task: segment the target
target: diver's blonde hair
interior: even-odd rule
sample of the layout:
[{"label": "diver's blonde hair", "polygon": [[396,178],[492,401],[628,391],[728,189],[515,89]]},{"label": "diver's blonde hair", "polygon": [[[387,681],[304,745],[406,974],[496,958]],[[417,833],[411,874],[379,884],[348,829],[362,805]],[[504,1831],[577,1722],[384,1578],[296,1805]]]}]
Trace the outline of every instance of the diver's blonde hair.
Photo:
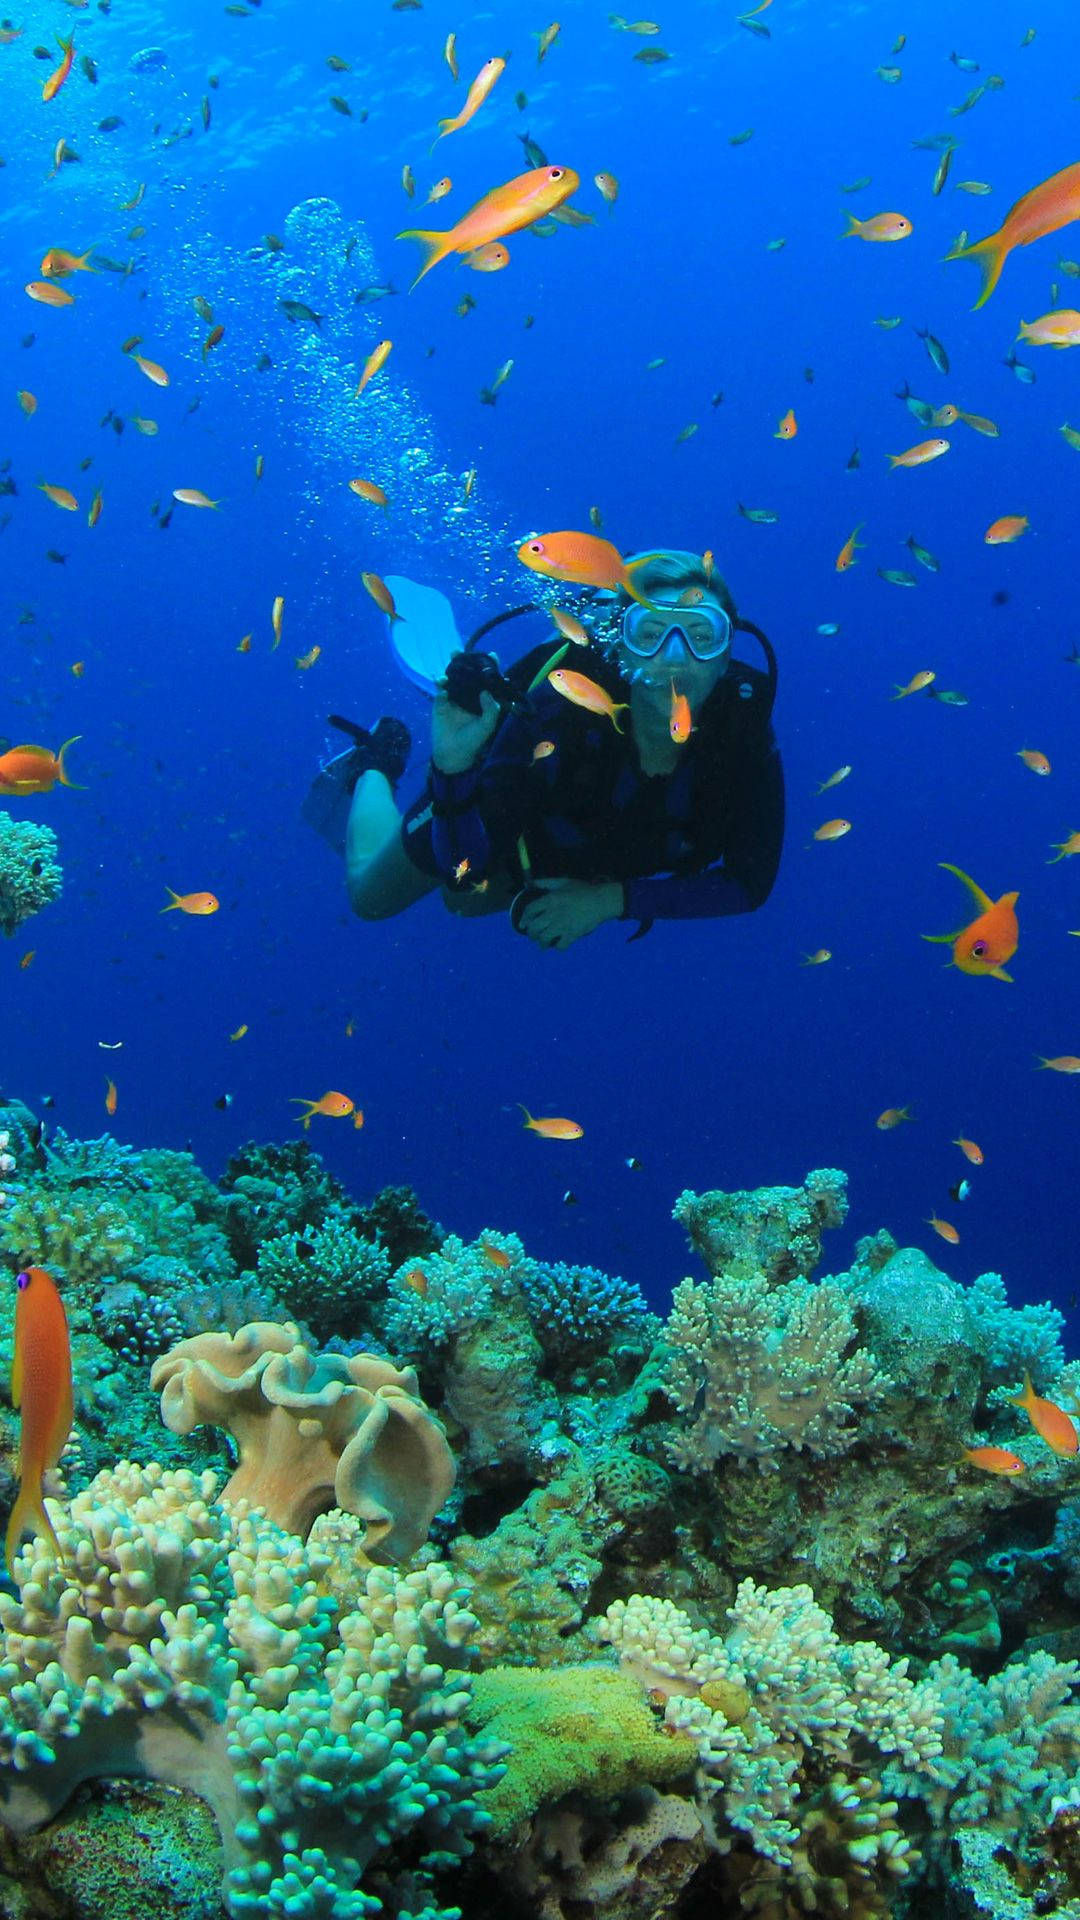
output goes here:
[{"label": "diver's blonde hair", "polygon": [[687,550],[664,549],[648,551],[645,556],[630,555],[625,559],[628,566],[637,558],[642,562],[633,569],[632,578],[637,592],[647,599],[657,592],[674,589],[682,591],[695,586],[722,606],[734,623],[737,618],[736,606],[726,582],[716,569],[706,574],[702,556]]}]

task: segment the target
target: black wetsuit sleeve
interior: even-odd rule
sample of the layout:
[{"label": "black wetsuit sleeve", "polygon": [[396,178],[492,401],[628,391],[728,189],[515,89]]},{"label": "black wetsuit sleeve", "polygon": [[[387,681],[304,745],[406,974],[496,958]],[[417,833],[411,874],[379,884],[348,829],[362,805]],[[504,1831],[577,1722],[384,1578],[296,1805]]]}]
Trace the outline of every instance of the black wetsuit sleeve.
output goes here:
[{"label": "black wetsuit sleeve", "polygon": [[694,873],[629,879],[625,884],[626,903],[623,918],[644,921],[661,918],[719,917],[755,911],[767,899],[776,878],[783,842],[785,807],[782,761],[770,726],[749,741],[733,771],[722,858]]},{"label": "black wetsuit sleeve", "polygon": [[434,860],[441,877],[449,881],[465,860],[470,878],[476,883],[512,864],[519,839],[528,834],[538,813],[539,791],[530,776],[534,749],[542,734],[538,716],[529,707],[504,719],[479,762],[461,774],[445,775],[432,765],[429,772],[428,790],[433,812],[431,843]]}]

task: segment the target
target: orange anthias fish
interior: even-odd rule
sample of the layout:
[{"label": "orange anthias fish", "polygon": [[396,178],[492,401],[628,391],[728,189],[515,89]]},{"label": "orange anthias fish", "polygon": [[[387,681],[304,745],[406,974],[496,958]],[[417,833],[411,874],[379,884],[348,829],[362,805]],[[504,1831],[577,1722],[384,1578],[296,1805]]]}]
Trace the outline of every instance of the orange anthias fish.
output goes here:
[{"label": "orange anthias fish", "polygon": [[505,68],[505,58],[493,57],[485,61],[469,88],[464,108],[457,116],[440,120],[438,133],[433,146],[442,138],[464,127],[472,118],[491,92]]},{"label": "orange anthias fish", "polygon": [[63,278],[76,271],[91,272],[97,271],[89,264],[93,248],[89,248],[82,255],[76,255],[65,249],[56,247],[48,249],[41,262],[40,272],[47,278]]},{"label": "orange anthias fish", "polygon": [[1080,166],[1079,162],[1066,167],[1031,190],[1015,203],[996,232],[948,257],[975,260],[982,270],[983,286],[974,308],[981,308],[995,288],[1006,257],[1015,247],[1025,246],[1069,224],[1080,215]]},{"label": "orange anthias fish", "polygon": [[984,543],[989,545],[1006,544],[1016,541],[1029,527],[1029,522],[1026,516],[1008,515],[996,519],[989,527],[984,535]]},{"label": "orange anthias fish", "polygon": [[594,534],[564,530],[537,536],[523,543],[517,551],[517,559],[531,570],[547,578],[614,591],[618,587],[642,605],[652,605],[635,589],[631,574],[653,556],[643,555],[626,563],[612,543]]},{"label": "orange anthias fish", "polygon": [[75,304],[75,296],[65,289],[48,280],[27,282],[24,290],[30,298],[41,304],[57,308]]},{"label": "orange anthias fish", "polygon": [[818,841],[827,842],[838,840],[850,832],[852,823],[846,819],[838,818],[825,822],[814,831],[813,838]]},{"label": "orange anthias fish", "polygon": [[894,212],[883,212],[865,220],[860,220],[849,211],[846,215],[849,224],[843,237],[851,237],[855,235],[867,241],[876,242],[887,242],[898,241],[909,236],[913,230],[911,221],[904,215]]},{"label": "orange anthias fish", "polygon": [[915,1120],[908,1106],[897,1108],[887,1108],[876,1118],[875,1125],[880,1130],[891,1130],[903,1122]]},{"label": "orange anthias fish", "polygon": [[891,698],[895,701],[925,690],[936,679],[936,674],[933,670],[925,669],[915,673],[905,685],[894,683],[896,690]]},{"label": "orange anthias fish", "polygon": [[0,756],[0,798],[25,797],[50,791],[57,782],[70,788],[77,785],[67,775],[65,757],[67,749],[82,736],[71,736],[55,755],[46,748],[26,744],[12,747]]},{"label": "orange anthias fish", "polygon": [[1054,864],[1065,858],[1080,855],[1080,831],[1072,831],[1064,843],[1050,843],[1057,849],[1048,864]]},{"label": "orange anthias fish", "polygon": [[575,705],[610,719],[617,732],[622,733],[623,729],[617,717],[618,713],[629,709],[629,702],[615,702],[605,689],[583,674],[563,669],[557,669],[547,675],[548,681],[558,693]]},{"label": "orange anthias fish", "polygon": [[104,1104],[106,1112],[110,1117],[116,1114],[118,1103],[118,1092],[116,1084],[112,1079],[107,1077],[106,1093],[104,1099]]},{"label": "orange anthias fish", "polygon": [[1047,756],[1041,750],[1024,748],[1018,751],[1018,756],[1029,770],[1041,776],[1048,776],[1051,772],[1051,764]]},{"label": "orange anthias fish", "polygon": [[983,1446],[975,1448],[963,1448],[963,1457],[968,1463],[981,1470],[1002,1475],[1016,1475],[1026,1471],[1025,1463],[1013,1453],[1003,1448],[992,1446]]},{"label": "orange anthias fish", "polygon": [[689,739],[692,729],[692,717],[689,702],[686,696],[677,692],[674,681],[671,681],[671,701],[669,721],[669,731],[672,741],[678,745],[683,745]]},{"label": "orange anthias fish", "polygon": [[524,1128],[533,1131],[543,1138],[564,1141],[576,1140],[583,1136],[584,1129],[579,1123],[564,1117],[545,1117],[533,1118],[521,1102],[517,1104],[525,1115]]},{"label": "orange anthias fish", "polygon": [[974,1165],[982,1165],[984,1161],[984,1155],[982,1150],[975,1141],[963,1136],[957,1136],[952,1143],[958,1145],[970,1163]]},{"label": "orange anthias fish", "polygon": [[1061,1055],[1052,1057],[1038,1056],[1039,1067],[1067,1074],[1080,1074],[1080,1056],[1068,1055]]},{"label": "orange anthias fish", "polygon": [[388,511],[389,507],[388,499],[383,489],[373,482],[358,477],[348,481],[349,488],[358,497],[369,503],[377,505]]},{"label": "orange anthias fish", "polygon": [[887,455],[892,468],[900,467],[911,468],[923,465],[947,453],[950,448],[950,442],[943,438],[933,438],[917,444],[898,455]]},{"label": "orange anthias fish", "polygon": [[953,1245],[958,1245],[960,1241],[960,1236],[956,1227],[949,1222],[937,1216],[929,1216],[926,1221],[944,1240]]},{"label": "orange anthias fish", "polygon": [[1063,1456],[1076,1454],[1080,1445],[1075,1425],[1069,1415],[1051,1401],[1037,1396],[1034,1392],[1029,1374],[1025,1370],[1022,1394],[1008,1397],[1009,1403],[1020,1407],[1027,1413],[1033,1428],[1054,1452]]},{"label": "orange anthias fish", "polygon": [[63,56],[59,66],[46,78],[42,90],[42,98],[45,103],[51,101],[57,94],[69,75],[72,65],[75,52],[73,34],[67,41],[57,40]]},{"label": "orange anthias fish", "polygon": [[299,1104],[306,1109],[304,1114],[297,1116],[305,1130],[309,1130],[312,1117],[316,1115],[339,1118],[347,1117],[354,1112],[355,1104],[349,1096],[341,1092],[329,1090],[313,1102],[305,1097],[293,1097],[293,1103]]},{"label": "orange anthias fish", "polygon": [[364,570],[361,575],[363,586],[376,605],[388,618],[392,623],[401,618],[397,611],[393,596],[379,575]]},{"label": "orange anthias fish", "polygon": [[856,550],[866,544],[859,542],[857,536],[866,523],[859,523],[838,554],[835,563],[835,570],[843,573],[856,563]]},{"label": "orange anthias fish", "polygon": [[359,397],[369,382],[385,363],[392,349],[393,342],[387,339],[380,342],[366,359],[354,397]]},{"label": "orange anthias fish", "polygon": [[73,1413],[71,1358],[66,1313],[52,1277],[43,1268],[31,1267],[18,1274],[14,1332],[14,1357],[11,1382],[11,1404],[21,1412],[19,1492],[7,1526],[6,1561],[9,1574],[13,1574],[14,1556],[23,1533],[32,1528],[49,1538],[59,1559],[60,1547],[42,1499],[44,1472],[57,1463],[71,1428]]},{"label": "orange anthias fish", "polygon": [[200,916],[208,916],[219,910],[218,898],[208,891],[198,891],[180,895],[167,886],[166,890],[170,895],[170,903],[159,911],[164,912],[178,910],[187,915]]},{"label": "orange anthias fish", "polygon": [[967,974],[1011,981],[1012,976],[1005,971],[1005,964],[1018,948],[1018,925],[1015,910],[1018,892],[1005,893],[994,903],[963,870],[950,863],[940,862],[941,867],[957,876],[969,891],[981,910],[977,918],[956,933],[938,936],[921,936],[932,943],[952,943],[952,964]]},{"label": "orange anthias fish", "polygon": [[797,436],[798,428],[794,410],[789,408],[779,422],[774,437],[781,440],[790,440]]},{"label": "orange anthias fish", "polygon": [[512,1264],[511,1257],[505,1250],[498,1247],[489,1242],[481,1240],[479,1244],[479,1249],[491,1264],[501,1271],[507,1271]]},{"label": "orange anthias fish", "polygon": [[1059,350],[1080,344],[1080,312],[1075,309],[1056,309],[1031,322],[1021,321],[1017,339],[1034,346],[1046,345]]},{"label": "orange anthias fish", "polygon": [[532,224],[563,203],[580,185],[578,174],[571,168],[554,165],[531,170],[494,189],[475,205],[448,231],[414,229],[404,230],[395,237],[414,239],[427,250],[427,257],[413,282],[412,288],[439,262],[455,252],[465,254]]}]

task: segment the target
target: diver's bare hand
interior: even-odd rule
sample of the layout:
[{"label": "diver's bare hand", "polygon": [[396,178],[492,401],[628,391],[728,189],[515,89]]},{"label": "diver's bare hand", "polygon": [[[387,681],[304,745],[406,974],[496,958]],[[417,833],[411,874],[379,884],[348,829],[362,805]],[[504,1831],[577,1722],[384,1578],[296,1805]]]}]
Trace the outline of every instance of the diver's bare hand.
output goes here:
[{"label": "diver's bare hand", "polygon": [[620,882],[589,882],[571,879],[541,879],[529,883],[541,896],[529,904],[520,915],[519,929],[541,947],[564,950],[608,920],[620,917],[626,907],[624,890]]},{"label": "diver's bare hand", "polygon": [[503,713],[499,704],[487,690],[480,693],[481,714],[475,715],[453,704],[443,690],[435,695],[432,723],[432,761],[437,770],[448,775],[464,772],[471,767],[496,730]]}]

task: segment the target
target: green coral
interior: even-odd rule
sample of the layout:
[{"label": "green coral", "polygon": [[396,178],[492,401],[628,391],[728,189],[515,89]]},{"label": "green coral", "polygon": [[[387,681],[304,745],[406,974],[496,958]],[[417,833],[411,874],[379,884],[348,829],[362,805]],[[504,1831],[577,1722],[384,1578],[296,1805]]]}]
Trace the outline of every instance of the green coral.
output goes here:
[{"label": "green coral", "polygon": [[302,1237],[291,1234],[264,1241],[259,1251],[256,1271],[259,1284],[283,1301],[292,1316],[304,1320],[321,1341],[337,1335],[351,1341],[359,1338],[373,1302],[384,1294],[391,1265],[386,1250],[359,1234],[341,1218],[334,1216]]},{"label": "green coral", "polygon": [[0,812],[0,930],[12,937],[21,925],[60,895],[63,883],[62,871],[56,859],[57,838],[50,828],[34,822],[15,821],[9,813]]},{"label": "green coral", "polygon": [[532,1818],[541,1805],[578,1790],[609,1799],[642,1784],[667,1784],[691,1777],[698,1759],[694,1740],[662,1732],[633,1681],[606,1665],[581,1665],[551,1671],[498,1666],[474,1677],[465,1719],[470,1728],[506,1743],[510,1749],[504,1776],[485,1799],[497,1835],[506,1835]]},{"label": "green coral", "polygon": [[22,1260],[59,1271],[71,1286],[92,1286],[132,1265],[146,1249],[126,1208],[112,1197],[95,1200],[91,1195],[65,1193],[34,1185],[15,1195],[0,1220],[0,1241],[5,1249]]}]

